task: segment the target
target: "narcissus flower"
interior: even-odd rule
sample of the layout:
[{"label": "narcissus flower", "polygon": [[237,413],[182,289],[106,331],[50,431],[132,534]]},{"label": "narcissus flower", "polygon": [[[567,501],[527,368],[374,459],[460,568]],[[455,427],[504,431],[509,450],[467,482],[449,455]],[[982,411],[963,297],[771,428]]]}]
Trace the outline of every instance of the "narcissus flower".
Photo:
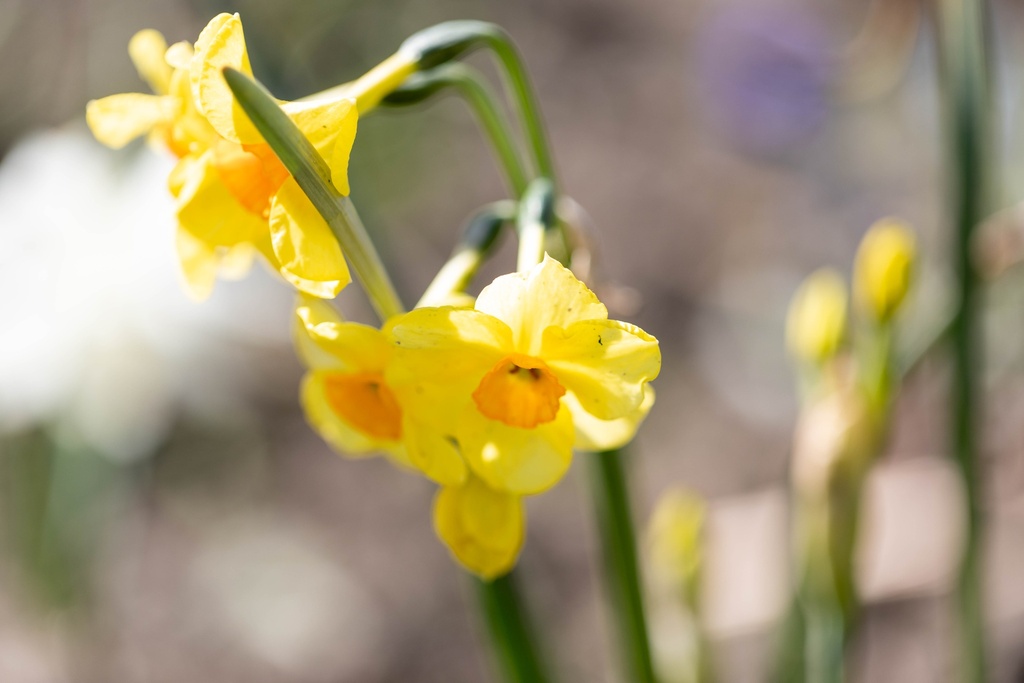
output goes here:
[{"label": "narcissus flower", "polygon": [[434,499],[434,530],[461,564],[484,579],[491,579],[508,572],[515,563],[525,537],[525,515],[520,496],[492,489],[477,477],[470,476],[462,485],[443,487]]},{"label": "narcissus flower", "polygon": [[432,423],[421,407],[436,399],[430,389],[401,373],[395,373],[392,362],[396,348],[389,337],[387,326],[383,331],[366,325],[343,321],[329,303],[304,296],[297,308],[296,343],[300,356],[309,370],[302,383],[301,401],[309,422],[327,443],[345,455],[355,456],[385,453],[398,465],[417,470],[438,483],[459,486],[466,480],[467,470],[452,440]]},{"label": "narcissus flower", "polygon": [[885,219],[874,224],[865,235],[858,251],[855,264],[854,290],[859,307],[875,320],[883,323],[889,321],[900,307],[910,287],[916,251],[914,234],[907,225],[892,219]]},{"label": "narcissus flower", "polygon": [[[325,222],[231,98],[221,71],[227,65],[251,74],[239,16],[224,14],[215,17],[200,35],[195,47],[180,42],[165,51],[165,39],[154,31],[142,31],[131,40],[130,52],[141,74],[154,88],[155,95],[125,94],[90,102],[86,117],[98,140],[117,148],[143,133],[162,142],[181,160],[169,179],[170,190],[177,200],[179,257],[190,293],[200,300],[209,294],[218,275],[243,275],[258,252],[288,281],[302,291],[320,297],[334,297],[351,279],[339,245]],[[341,92],[330,98],[282,104],[287,113],[331,165],[333,183],[340,193],[348,194],[347,165],[358,118],[355,101]],[[243,117],[235,125],[233,115]]]},{"label": "narcissus flower", "polygon": [[418,309],[394,320],[390,330],[399,349],[394,365],[445,397],[429,406],[433,423],[454,438],[473,474],[492,490],[519,495],[539,494],[559,481],[569,466],[574,443],[594,449],[616,448],[630,439],[654,400],[647,384],[659,374],[661,358],[657,340],[633,325],[608,319],[607,308],[569,270],[548,256],[530,271],[501,276],[481,292],[473,309],[447,307]]}]

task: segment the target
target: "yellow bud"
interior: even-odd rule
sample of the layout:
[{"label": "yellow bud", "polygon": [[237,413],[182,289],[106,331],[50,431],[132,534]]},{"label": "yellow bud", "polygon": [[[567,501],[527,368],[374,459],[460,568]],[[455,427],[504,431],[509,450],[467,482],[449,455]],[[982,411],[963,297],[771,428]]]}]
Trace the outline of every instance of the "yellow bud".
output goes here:
[{"label": "yellow bud", "polygon": [[847,305],[847,295],[844,283],[840,275],[832,269],[819,269],[806,279],[793,297],[787,319],[787,340],[791,353],[799,359],[815,363],[820,363],[835,354],[841,344],[845,330]]},{"label": "yellow bud", "polygon": [[875,320],[883,323],[889,321],[898,310],[904,299],[909,288],[916,255],[915,238],[908,225],[892,219],[883,219],[872,226],[865,236],[858,251],[855,265],[854,288],[858,307]]},{"label": "yellow bud", "polygon": [[673,489],[662,496],[651,519],[649,531],[649,537],[652,565],[658,576],[677,589],[681,590],[691,608],[695,608],[698,597],[701,567],[703,562],[703,538],[706,516],[706,507],[704,501],[692,493],[679,489]]}]

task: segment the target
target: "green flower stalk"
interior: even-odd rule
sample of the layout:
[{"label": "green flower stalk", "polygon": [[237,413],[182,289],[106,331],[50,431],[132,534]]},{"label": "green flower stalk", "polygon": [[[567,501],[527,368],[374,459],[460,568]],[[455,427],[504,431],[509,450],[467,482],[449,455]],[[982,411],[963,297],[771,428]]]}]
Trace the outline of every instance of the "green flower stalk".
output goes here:
[{"label": "green flower stalk", "polygon": [[854,569],[862,491],[866,477],[884,447],[895,386],[894,322],[910,286],[916,258],[913,235],[904,225],[888,220],[874,224],[864,238],[856,259],[854,286],[857,314],[848,346],[847,295],[841,277],[828,270],[811,275],[793,298],[787,327],[789,348],[800,363],[804,389],[804,405],[795,434],[791,475],[795,501],[794,529],[800,612],[791,614],[789,636],[784,646],[802,651],[802,658],[784,652],[784,667],[801,669],[782,673],[782,680],[798,680],[813,683],[838,683],[845,679],[846,650],[857,622],[859,606]]}]

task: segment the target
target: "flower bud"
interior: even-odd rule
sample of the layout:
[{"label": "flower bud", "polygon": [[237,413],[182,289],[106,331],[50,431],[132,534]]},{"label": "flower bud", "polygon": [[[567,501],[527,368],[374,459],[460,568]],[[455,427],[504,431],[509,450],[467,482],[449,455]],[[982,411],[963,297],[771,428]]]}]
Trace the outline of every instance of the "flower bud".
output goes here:
[{"label": "flower bud", "polygon": [[787,343],[792,354],[800,360],[819,364],[834,355],[842,342],[846,326],[847,294],[841,276],[832,269],[819,269],[806,279],[793,297],[787,319]]},{"label": "flower bud", "polygon": [[907,224],[891,219],[883,219],[872,226],[865,236],[858,251],[855,265],[854,288],[858,307],[877,322],[885,323],[891,320],[904,300],[911,281],[916,253],[914,236]]}]

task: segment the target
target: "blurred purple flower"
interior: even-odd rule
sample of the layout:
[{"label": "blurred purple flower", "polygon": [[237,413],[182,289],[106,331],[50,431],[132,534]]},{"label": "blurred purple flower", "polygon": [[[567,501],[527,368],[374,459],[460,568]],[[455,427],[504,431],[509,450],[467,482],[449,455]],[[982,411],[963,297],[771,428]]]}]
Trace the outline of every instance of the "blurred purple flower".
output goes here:
[{"label": "blurred purple flower", "polygon": [[833,69],[829,43],[823,26],[809,13],[790,8],[757,8],[746,6],[717,11],[710,17],[697,44],[697,62],[702,101],[713,121],[732,142],[746,151],[772,155],[806,140],[821,127],[829,112],[828,90]]}]

